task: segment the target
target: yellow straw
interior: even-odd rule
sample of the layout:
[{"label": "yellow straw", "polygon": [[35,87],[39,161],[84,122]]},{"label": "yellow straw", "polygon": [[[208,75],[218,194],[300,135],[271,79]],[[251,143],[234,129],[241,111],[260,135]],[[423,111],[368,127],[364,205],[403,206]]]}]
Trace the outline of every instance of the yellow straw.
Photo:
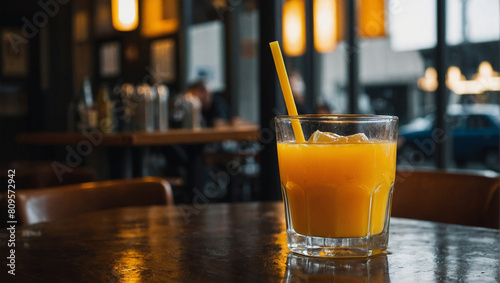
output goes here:
[{"label": "yellow straw", "polygon": [[[296,107],[289,82],[283,59],[279,45],[280,44],[276,41],[270,43],[270,46],[279,79],[288,113],[291,117],[292,116],[298,115]],[[306,142],[298,119],[292,119],[292,126],[297,142]]]}]

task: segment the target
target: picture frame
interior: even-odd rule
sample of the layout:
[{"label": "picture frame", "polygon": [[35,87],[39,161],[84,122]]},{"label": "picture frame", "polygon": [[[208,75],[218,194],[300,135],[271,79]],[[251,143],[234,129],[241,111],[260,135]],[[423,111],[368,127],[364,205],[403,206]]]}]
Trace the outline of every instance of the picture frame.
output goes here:
[{"label": "picture frame", "polygon": [[113,78],[121,76],[122,54],[122,46],[121,42],[117,40],[108,41],[101,43],[98,50],[99,66],[99,75],[103,78]]},{"label": "picture frame", "polygon": [[0,48],[1,56],[1,74],[6,77],[26,77],[29,72],[29,41],[23,37],[20,29],[2,29],[0,32],[1,44]]},{"label": "picture frame", "polygon": [[176,62],[175,58],[176,50],[176,41],[172,38],[165,38],[152,41],[150,45],[150,70],[148,70],[154,81],[160,83],[170,83],[176,81]]}]

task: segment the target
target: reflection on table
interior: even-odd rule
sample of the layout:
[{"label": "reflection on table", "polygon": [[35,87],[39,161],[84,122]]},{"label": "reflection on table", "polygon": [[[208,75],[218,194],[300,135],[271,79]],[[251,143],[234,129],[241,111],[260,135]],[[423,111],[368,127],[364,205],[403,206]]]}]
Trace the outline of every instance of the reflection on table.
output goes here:
[{"label": "reflection on table", "polygon": [[312,258],[294,254],[295,253],[289,253],[287,258],[285,278],[285,282],[323,282],[327,281],[352,282],[390,282],[387,255],[383,254],[368,258],[336,259]]}]

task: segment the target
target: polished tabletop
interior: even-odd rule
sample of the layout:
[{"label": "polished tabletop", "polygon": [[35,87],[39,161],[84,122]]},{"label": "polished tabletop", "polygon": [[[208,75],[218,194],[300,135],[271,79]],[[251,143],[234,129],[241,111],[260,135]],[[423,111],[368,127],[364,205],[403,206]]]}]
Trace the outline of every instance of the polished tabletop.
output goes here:
[{"label": "polished tabletop", "polygon": [[95,212],[52,223],[42,223],[16,228],[15,265],[15,276],[7,274],[6,266],[7,262],[9,231],[4,229],[0,232],[1,282],[282,282],[334,281],[334,282],[498,282],[499,253],[498,230],[397,218],[391,219],[389,247],[387,253],[368,258],[354,259],[330,259],[312,258],[291,254],[287,248],[283,204],[278,202],[256,202],[233,204],[208,204],[207,200],[201,198],[193,205],[134,207]]},{"label": "polished tabletop", "polygon": [[203,143],[220,142],[229,140],[240,141],[257,141],[259,138],[259,126],[251,124],[234,126],[225,126],[214,128],[186,129],[171,129],[164,131],[156,131],[150,132],[142,131],[104,134],[98,130],[90,130],[82,133],[60,132],[43,132],[23,133],[16,136],[16,142],[23,144],[52,145],[76,145],[84,141],[89,141],[95,145],[120,146],[150,146],[161,145],[184,144]]}]

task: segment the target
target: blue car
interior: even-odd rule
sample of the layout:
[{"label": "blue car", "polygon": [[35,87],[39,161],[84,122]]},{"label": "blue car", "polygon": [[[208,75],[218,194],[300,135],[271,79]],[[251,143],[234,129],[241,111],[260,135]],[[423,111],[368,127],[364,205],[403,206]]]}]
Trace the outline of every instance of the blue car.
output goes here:
[{"label": "blue car", "polygon": [[[498,171],[499,165],[499,138],[500,110],[498,105],[488,104],[476,104],[474,105],[451,105],[447,111],[446,122],[450,129],[452,138],[453,156],[457,165],[461,167],[465,166],[468,161],[481,161],[488,169]],[[449,138],[442,129],[436,129],[435,124],[435,117],[432,113],[428,115],[414,120],[408,124],[399,127],[399,132],[398,149],[399,161],[403,161],[415,165],[420,165],[435,154],[436,146],[439,143],[450,142]]]}]

